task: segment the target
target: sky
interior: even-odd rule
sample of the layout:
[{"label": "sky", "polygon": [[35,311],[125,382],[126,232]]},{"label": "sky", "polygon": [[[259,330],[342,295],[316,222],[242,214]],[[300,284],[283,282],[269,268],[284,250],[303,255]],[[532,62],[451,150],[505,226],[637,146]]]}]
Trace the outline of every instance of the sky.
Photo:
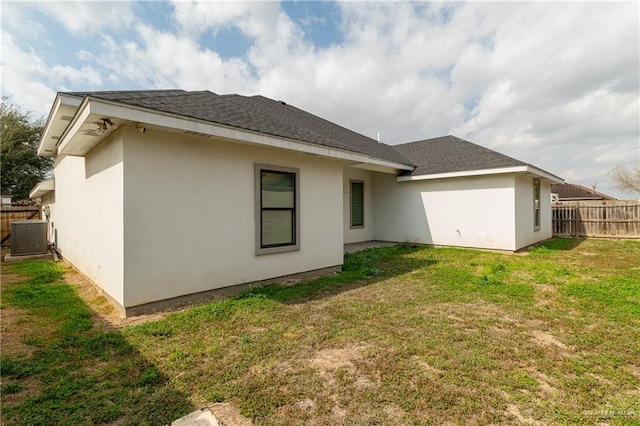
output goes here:
[{"label": "sky", "polygon": [[1,0],[1,92],[9,101],[38,116],[47,116],[58,91],[161,89],[209,90],[219,94],[263,95],[295,106],[373,138],[392,145],[451,134],[534,165],[574,183],[585,185],[622,199],[631,197],[613,189],[609,171],[618,164],[634,165],[640,163],[640,7],[638,2],[274,2],[182,2],[130,1],[38,2]]}]

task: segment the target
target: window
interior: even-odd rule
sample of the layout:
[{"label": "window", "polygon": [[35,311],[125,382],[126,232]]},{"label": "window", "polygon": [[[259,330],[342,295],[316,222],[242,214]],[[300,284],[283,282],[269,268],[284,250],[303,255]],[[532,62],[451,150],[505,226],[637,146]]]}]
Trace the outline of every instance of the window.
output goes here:
[{"label": "window", "polygon": [[299,249],[298,190],[298,182],[299,170],[265,165],[255,165],[256,206],[256,254],[264,254],[295,250]]},{"label": "window", "polygon": [[350,183],[351,188],[350,193],[351,224],[351,228],[364,228],[364,182],[352,180]]},{"label": "window", "polygon": [[534,231],[540,231],[540,179],[533,179],[534,205]]}]

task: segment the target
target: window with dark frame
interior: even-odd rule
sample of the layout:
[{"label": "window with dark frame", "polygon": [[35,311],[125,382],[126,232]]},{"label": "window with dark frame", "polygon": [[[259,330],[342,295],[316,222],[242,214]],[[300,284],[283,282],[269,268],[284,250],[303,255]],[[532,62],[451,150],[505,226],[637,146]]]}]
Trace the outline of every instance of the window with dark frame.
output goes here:
[{"label": "window with dark frame", "polygon": [[351,203],[351,228],[360,228],[364,227],[364,181],[351,180]]},{"label": "window with dark frame", "polygon": [[540,216],[540,179],[533,179],[534,201],[534,231],[540,230],[540,221],[541,223]]},{"label": "window with dark frame", "polygon": [[264,254],[295,250],[299,249],[298,232],[298,170],[294,169],[256,165],[256,254]]}]

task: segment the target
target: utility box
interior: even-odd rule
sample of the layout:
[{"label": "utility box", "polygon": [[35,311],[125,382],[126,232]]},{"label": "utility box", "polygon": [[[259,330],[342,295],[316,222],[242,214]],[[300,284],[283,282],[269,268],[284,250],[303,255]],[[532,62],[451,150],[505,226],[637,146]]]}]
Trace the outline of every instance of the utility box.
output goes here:
[{"label": "utility box", "polygon": [[25,221],[19,221],[11,222],[11,255],[16,256],[40,254],[46,253],[48,248],[47,239],[47,222],[42,220],[27,220]]}]

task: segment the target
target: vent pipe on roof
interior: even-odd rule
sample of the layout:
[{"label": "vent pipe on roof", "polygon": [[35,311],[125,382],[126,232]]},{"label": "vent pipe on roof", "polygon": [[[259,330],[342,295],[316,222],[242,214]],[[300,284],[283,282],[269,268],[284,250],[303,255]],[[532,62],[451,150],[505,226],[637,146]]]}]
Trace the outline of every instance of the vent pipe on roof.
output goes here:
[{"label": "vent pipe on roof", "polygon": [[377,142],[380,143],[380,132],[377,132]]}]

